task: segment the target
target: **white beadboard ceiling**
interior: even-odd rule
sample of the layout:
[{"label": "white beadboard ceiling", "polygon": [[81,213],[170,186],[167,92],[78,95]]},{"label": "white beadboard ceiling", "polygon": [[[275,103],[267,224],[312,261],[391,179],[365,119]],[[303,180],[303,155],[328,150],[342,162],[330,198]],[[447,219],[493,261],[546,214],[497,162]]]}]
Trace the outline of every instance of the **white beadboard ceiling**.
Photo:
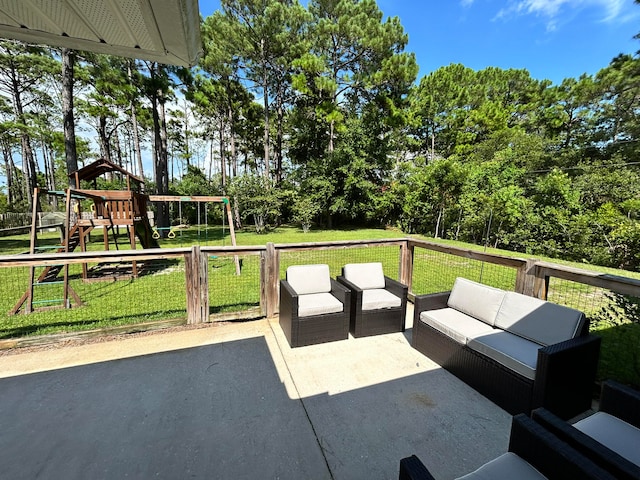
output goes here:
[{"label": "white beadboard ceiling", "polygon": [[14,39],[36,44],[42,44],[155,61],[163,63],[190,67],[196,63],[201,52],[198,0],[0,0],[0,37]]}]

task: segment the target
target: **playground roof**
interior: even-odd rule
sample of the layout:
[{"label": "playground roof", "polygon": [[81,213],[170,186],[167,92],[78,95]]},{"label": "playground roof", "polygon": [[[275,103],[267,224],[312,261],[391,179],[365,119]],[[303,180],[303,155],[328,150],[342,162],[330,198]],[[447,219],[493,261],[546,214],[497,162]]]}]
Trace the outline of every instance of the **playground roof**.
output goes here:
[{"label": "playground roof", "polygon": [[78,181],[84,180],[89,181],[93,180],[107,173],[114,172],[118,172],[135,181],[141,184],[144,184],[144,180],[132,174],[121,167],[105,159],[99,159],[69,174],[69,177],[76,177]]},{"label": "playground roof", "polygon": [[193,66],[201,53],[198,0],[66,0],[62,1],[4,1],[0,6],[0,37],[14,39],[35,44],[47,44],[53,46],[142,59],[183,66]]}]

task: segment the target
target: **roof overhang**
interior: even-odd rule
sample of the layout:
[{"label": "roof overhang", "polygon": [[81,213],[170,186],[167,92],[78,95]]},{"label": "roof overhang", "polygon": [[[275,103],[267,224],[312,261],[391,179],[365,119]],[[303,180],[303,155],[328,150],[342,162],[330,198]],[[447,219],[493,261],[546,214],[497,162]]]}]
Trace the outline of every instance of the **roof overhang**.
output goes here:
[{"label": "roof overhang", "polygon": [[14,39],[34,44],[46,44],[54,46],[141,59],[182,66],[193,66],[197,61],[201,52],[200,23],[198,0],[0,0],[0,37]]}]

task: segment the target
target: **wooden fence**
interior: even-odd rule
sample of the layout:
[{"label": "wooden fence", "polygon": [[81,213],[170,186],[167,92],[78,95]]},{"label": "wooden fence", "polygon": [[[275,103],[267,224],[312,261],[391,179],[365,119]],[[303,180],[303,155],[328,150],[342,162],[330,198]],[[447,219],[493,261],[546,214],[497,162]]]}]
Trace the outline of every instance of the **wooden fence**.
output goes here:
[{"label": "wooden fence", "polygon": [[[305,253],[325,251],[329,255],[341,255],[336,263],[356,253],[353,249],[365,249],[381,247],[397,249],[397,257],[390,257],[389,263],[397,261],[397,278],[409,286],[411,296],[424,291],[414,292],[414,282],[420,272],[429,268],[428,261],[416,257],[416,248],[466,261],[496,266],[511,272],[516,280],[509,288],[521,293],[545,299],[549,293],[550,279],[555,278],[600,288],[640,298],[640,280],[629,276],[607,274],[552,263],[488,253],[409,238],[392,239],[285,244],[269,244],[262,246],[194,247],[188,248],[109,251],[103,252],[74,252],[66,254],[47,254],[0,256],[0,277],[6,267],[26,267],[59,264],[74,264],[108,262],[126,262],[165,259],[178,259],[184,261],[186,308],[186,323],[193,324],[211,321],[209,292],[211,283],[217,281],[209,276],[211,259],[220,257],[251,256],[259,259],[259,313],[264,316],[275,316],[279,309],[279,282],[283,275],[282,256],[293,252],[300,253],[303,262]],[[220,288],[233,288],[223,284]],[[161,295],[166,292],[156,292]]]}]

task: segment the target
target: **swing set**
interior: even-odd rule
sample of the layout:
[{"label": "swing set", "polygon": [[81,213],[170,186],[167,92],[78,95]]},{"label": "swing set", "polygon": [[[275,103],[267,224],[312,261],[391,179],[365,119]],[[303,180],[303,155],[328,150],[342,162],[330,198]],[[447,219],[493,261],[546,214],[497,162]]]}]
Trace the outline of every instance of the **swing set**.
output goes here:
[{"label": "swing set", "polygon": [[[168,195],[148,195],[148,201],[153,202],[178,202],[179,218],[182,222],[182,204],[185,202],[192,202],[198,205],[197,215],[198,217],[198,237],[200,237],[200,230],[201,226],[200,215],[200,204],[204,203],[205,225],[205,235],[208,235],[207,203],[221,203],[225,212],[231,238],[232,246],[237,246],[234,226],[230,203],[228,197],[220,196],[190,196]],[[160,239],[162,231],[168,231],[167,238],[172,239],[176,238],[176,232],[180,232],[181,236],[182,230],[186,227],[183,223],[169,227],[153,227],[153,239]],[[237,254],[234,258],[235,262],[236,274],[240,276],[240,263]],[[223,214],[223,243],[226,231],[225,218],[225,214]]]}]

